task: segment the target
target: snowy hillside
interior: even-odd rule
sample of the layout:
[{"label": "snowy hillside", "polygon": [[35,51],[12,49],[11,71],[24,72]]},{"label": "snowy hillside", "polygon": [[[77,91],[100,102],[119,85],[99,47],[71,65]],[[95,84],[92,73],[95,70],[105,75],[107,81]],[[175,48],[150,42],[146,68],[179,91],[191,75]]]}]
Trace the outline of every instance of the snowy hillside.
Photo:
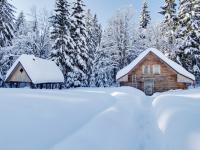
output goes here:
[{"label": "snowy hillside", "polygon": [[200,89],[184,91],[169,92],[161,94],[157,94],[152,97],[146,97],[141,91],[128,87],[121,88],[93,89],[84,89],[64,90],[60,91],[20,89],[0,89],[0,93],[1,97],[0,102],[0,149],[5,150],[199,150],[200,144]]}]

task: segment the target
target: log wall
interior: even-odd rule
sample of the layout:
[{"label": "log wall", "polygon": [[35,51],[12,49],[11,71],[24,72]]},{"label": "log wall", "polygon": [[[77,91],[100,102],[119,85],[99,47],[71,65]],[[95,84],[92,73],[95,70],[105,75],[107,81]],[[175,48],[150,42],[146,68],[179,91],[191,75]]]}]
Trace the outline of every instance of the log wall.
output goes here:
[{"label": "log wall", "polygon": [[[169,66],[154,54],[152,52],[148,54],[130,73],[129,71],[128,78],[128,82],[121,82],[121,85],[124,86],[131,86],[136,87],[141,90],[144,91],[144,79],[148,79],[149,78],[154,80],[154,92],[162,92],[174,89],[186,89],[187,87],[186,83],[178,83],[177,80],[177,72],[175,71]],[[147,75],[148,74],[143,74],[143,71],[142,66],[145,65],[150,65],[151,67],[151,73]],[[158,75],[153,74],[153,71],[152,66],[155,65],[160,65],[161,73]],[[136,80],[132,77],[136,76]]]}]

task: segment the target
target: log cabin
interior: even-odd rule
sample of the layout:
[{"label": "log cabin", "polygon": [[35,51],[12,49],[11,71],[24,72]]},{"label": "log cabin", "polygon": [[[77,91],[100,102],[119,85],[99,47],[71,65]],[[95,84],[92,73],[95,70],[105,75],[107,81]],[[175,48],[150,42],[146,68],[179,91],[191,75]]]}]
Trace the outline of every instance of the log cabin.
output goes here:
[{"label": "log cabin", "polygon": [[145,92],[146,95],[151,95],[156,92],[162,92],[170,90],[181,89],[187,89],[189,86],[194,85],[195,77],[194,75],[190,73],[185,69],[181,66],[173,61],[167,58],[163,53],[156,49],[152,48],[150,48],[141,53],[136,59],[127,66],[118,72],[116,78],[120,85],[121,86],[131,86],[141,90]]},{"label": "log cabin", "polygon": [[36,57],[32,55],[27,55],[23,54],[18,58],[9,70],[6,75],[5,82],[10,85],[8,86],[11,87],[24,87],[28,86],[32,88],[45,88],[50,89],[57,88],[61,88],[61,86],[64,82],[64,77],[61,71],[57,65],[52,61],[39,58]]}]

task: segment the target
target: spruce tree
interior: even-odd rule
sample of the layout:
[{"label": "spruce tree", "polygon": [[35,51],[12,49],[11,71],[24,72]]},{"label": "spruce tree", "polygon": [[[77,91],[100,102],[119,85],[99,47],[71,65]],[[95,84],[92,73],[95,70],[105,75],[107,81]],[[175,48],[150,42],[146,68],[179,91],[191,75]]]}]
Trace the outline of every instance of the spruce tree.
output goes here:
[{"label": "spruce tree", "polygon": [[176,15],[176,9],[177,3],[176,5],[175,0],[165,0],[165,4],[161,7],[162,11],[158,12],[163,15],[164,15],[165,18],[164,23],[172,24],[170,23],[174,21],[175,21]]},{"label": "spruce tree", "polygon": [[94,75],[95,61],[95,57],[97,56],[97,52],[99,48],[101,40],[101,33],[102,33],[100,24],[98,22],[97,15],[92,15],[89,9],[86,14],[86,28],[87,36],[86,41],[88,49],[90,60],[92,60],[90,65],[88,73],[89,81],[90,82],[89,84],[90,86],[94,86]]},{"label": "spruce tree", "polygon": [[90,67],[91,62],[87,45],[86,38],[87,35],[85,21],[85,12],[84,8],[85,6],[83,2],[83,0],[76,0],[73,2],[72,13],[72,22],[73,24],[71,29],[71,33],[74,43],[75,41],[74,53],[76,57],[75,62],[76,69],[75,82],[75,86],[78,87],[84,87],[89,86],[89,82],[88,71]]},{"label": "spruce tree", "polygon": [[70,13],[69,8],[69,3],[65,0],[56,0],[56,6],[54,14],[51,18],[51,22],[53,27],[53,29],[51,33],[51,37],[54,42],[53,46],[53,50],[51,53],[51,59],[56,62],[56,63],[61,69],[64,75],[65,79],[66,87],[75,87],[74,78],[76,71],[76,67],[74,63],[76,54],[75,54],[73,50],[75,45],[72,38],[71,37],[70,31],[71,27]]},{"label": "spruce tree", "polygon": [[[85,21],[86,19],[86,34],[87,32],[86,41],[86,46],[87,44],[89,58],[92,60],[94,60],[94,54],[96,49],[94,36],[95,33],[93,31],[93,17],[89,9],[86,14]],[[89,62],[91,63],[87,65],[91,67],[88,68],[88,74],[89,82],[91,77],[92,71],[92,61]]]},{"label": "spruce tree", "polygon": [[92,22],[93,25],[94,39],[95,46],[99,46],[101,42],[102,34],[102,29],[101,25],[98,21],[97,15],[95,14],[92,21],[93,23]]},{"label": "spruce tree", "polygon": [[0,47],[3,47],[8,46],[12,44],[12,40],[14,36],[14,6],[9,3],[8,0],[0,0]]},{"label": "spruce tree", "polygon": [[145,1],[143,5],[141,14],[140,19],[140,28],[146,29],[151,20],[150,13],[148,10],[148,3]]},{"label": "spruce tree", "polygon": [[37,13],[36,9],[31,10],[34,12],[32,12],[33,14],[33,21],[31,21],[31,27],[30,36],[29,34],[30,39],[32,54],[38,57],[39,57],[39,52],[40,54],[38,46],[39,42],[39,26]]},{"label": "spruce tree", "polygon": [[167,42],[165,49],[163,51],[168,54],[171,59],[174,59],[174,53],[176,45],[175,42],[175,36],[174,32],[175,32],[177,26],[176,9],[177,4],[176,4],[175,0],[165,0],[165,4],[161,7],[162,11],[158,12],[163,15],[165,19],[164,20],[161,24],[161,31],[163,35],[163,40],[164,38]]},{"label": "spruce tree", "polygon": [[104,32],[102,36],[102,39],[100,47],[97,51],[96,55],[95,56],[93,72],[93,85],[91,86],[102,87],[109,87],[114,85],[116,76],[116,60],[113,60],[114,56],[116,52],[112,50],[114,50],[116,48],[113,40],[112,31],[111,27],[109,26]]},{"label": "spruce tree", "polygon": [[20,12],[18,17],[17,18],[14,26],[15,28],[15,37],[13,39],[13,45],[11,50],[12,54],[13,55],[30,54],[32,54],[29,46],[30,44],[28,36],[29,29],[28,28],[26,19],[23,12]]},{"label": "spruce tree", "polygon": [[189,71],[199,77],[200,73],[199,69],[200,47],[200,16],[200,1],[198,0],[180,0],[179,15],[178,13],[179,25],[177,31],[177,42],[178,46],[177,57],[177,61],[184,67]]},{"label": "spruce tree", "polygon": [[10,53],[6,48],[6,47],[12,45],[12,40],[14,36],[14,13],[15,13],[14,9],[15,9],[13,5],[12,5],[6,0],[0,0],[0,70],[1,78],[4,78],[6,73],[10,66],[10,63],[9,58],[13,59],[10,57]]},{"label": "spruce tree", "polygon": [[19,16],[17,18],[14,26],[15,28],[15,35],[17,38],[17,36],[25,34],[24,32],[26,27],[26,20],[23,12],[24,11],[20,12]]}]

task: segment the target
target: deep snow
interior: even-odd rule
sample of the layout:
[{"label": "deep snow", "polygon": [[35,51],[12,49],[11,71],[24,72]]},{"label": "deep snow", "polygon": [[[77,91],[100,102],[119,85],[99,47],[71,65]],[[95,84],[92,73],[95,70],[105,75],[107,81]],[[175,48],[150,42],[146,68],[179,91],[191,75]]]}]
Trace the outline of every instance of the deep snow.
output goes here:
[{"label": "deep snow", "polygon": [[200,150],[200,89],[196,89],[184,91],[174,91],[158,94],[151,97],[146,97],[141,91],[128,87],[120,88],[84,89],[62,90],[42,90],[20,89],[0,89],[0,149],[3,150],[89,150],[181,150]]}]

